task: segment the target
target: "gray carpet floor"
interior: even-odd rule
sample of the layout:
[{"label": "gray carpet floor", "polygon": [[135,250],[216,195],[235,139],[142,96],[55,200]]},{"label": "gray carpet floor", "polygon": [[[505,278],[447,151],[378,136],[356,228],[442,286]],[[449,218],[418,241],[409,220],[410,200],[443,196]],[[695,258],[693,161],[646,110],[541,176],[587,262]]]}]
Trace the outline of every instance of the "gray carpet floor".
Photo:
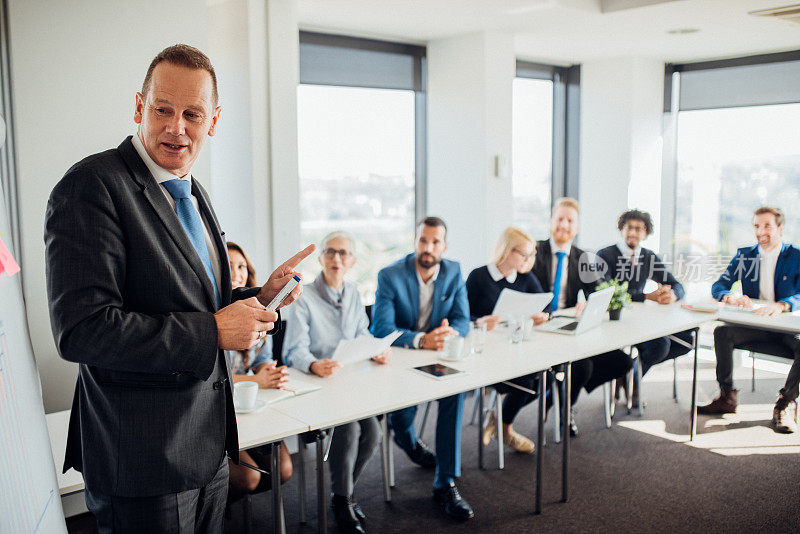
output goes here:
[{"label": "gray carpet floor", "polygon": [[[457,486],[475,510],[475,518],[462,524],[450,520],[432,503],[430,490],[433,473],[414,465],[395,447],[396,481],[391,504],[384,503],[379,453],[374,456],[357,487],[355,496],[365,510],[369,532],[461,532],[699,532],[722,531],[745,532],[800,532],[800,435],[776,435],[767,426],[776,394],[786,374],[781,369],[757,371],[757,391],[750,392],[750,368],[739,367],[736,373],[737,386],[741,389],[739,414],[721,417],[698,417],[698,439],[688,444],[691,357],[679,358],[679,403],[672,400],[672,366],[669,362],[656,367],[644,378],[643,395],[646,405],[642,417],[627,413],[620,403],[611,429],[604,428],[601,389],[582,396],[575,410],[581,435],[571,442],[570,502],[561,503],[561,446],[552,442],[552,423],[547,423],[548,443],[544,449],[543,514],[533,515],[535,456],[505,451],[505,470],[497,470],[496,441],[486,447],[486,470],[477,469],[477,427],[467,424],[473,401],[467,398],[462,444],[462,474]],[[298,524],[299,498],[297,476],[282,486],[288,532],[317,532],[313,450],[306,450],[307,525]],[[254,495],[252,532],[271,532],[271,494]],[[715,396],[713,353],[706,352],[700,364],[698,398],[701,403]],[[514,427],[522,434],[535,436],[535,402],[520,413]],[[69,532],[93,532],[91,515],[68,519]],[[243,532],[242,509],[235,504],[225,532]],[[433,442],[435,415],[433,410],[423,437],[429,443]],[[329,512],[329,532],[337,532]]]}]

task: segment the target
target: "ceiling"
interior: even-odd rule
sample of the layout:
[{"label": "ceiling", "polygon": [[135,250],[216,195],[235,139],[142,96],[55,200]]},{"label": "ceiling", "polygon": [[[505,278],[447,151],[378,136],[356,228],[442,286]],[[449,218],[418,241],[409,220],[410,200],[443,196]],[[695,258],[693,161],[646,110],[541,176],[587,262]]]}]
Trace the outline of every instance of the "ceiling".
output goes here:
[{"label": "ceiling", "polygon": [[[800,25],[767,17],[755,17],[747,12],[788,5],[796,0],[296,0],[301,28],[360,36],[421,43],[462,34],[486,31],[513,32],[517,58],[560,64],[570,64],[616,57],[645,57],[671,62],[681,62],[724,58],[800,49]],[[695,33],[673,34],[669,30],[697,29]]]}]

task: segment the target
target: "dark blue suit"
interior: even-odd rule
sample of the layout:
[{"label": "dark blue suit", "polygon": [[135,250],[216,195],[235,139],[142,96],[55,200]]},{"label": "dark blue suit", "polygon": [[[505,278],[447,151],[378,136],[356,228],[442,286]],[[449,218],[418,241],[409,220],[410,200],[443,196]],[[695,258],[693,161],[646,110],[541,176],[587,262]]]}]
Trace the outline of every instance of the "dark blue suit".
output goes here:
[{"label": "dark blue suit", "polygon": [[[744,343],[762,340],[785,345],[794,352],[794,361],[787,377],[786,382],[780,393],[791,401],[798,397],[798,385],[800,381],[800,340],[796,335],[784,334],[746,327],[724,325],[716,328],[714,334],[717,363],[716,375],[722,390],[729,390],[733,388],[733,353],[734,347]],[[721,276],[712,286],[712,296],[719,301],[729,293],[734,282],[739,280],[742,285],[742,294],[752,298],[759,298],[760,264],[758,245],[740,248]],[[788,244],[784,244],[777,260],[774,279],[774,294],[776,302],[786,302],[793,311],[800,305],[800,249]]]},{"label": "dark blue suit", "polygon": [[[712,295],[715,299],[720,300],[729,293],[732,285],[736,280],[741,281],[743,294],[751,298],[759,298],[759,272],[758,245],[738,249],[736,254],[718,280],[712,285]],[[800,249],[788,244],[784,244],[778,258],[775,270],[774,291],[776,301],[787,302],[792,312],[800,303]]]},{"label": "dark blue suit", "polygon": [[[394,343],[396,347],[412,348],[414,337],[419,333],[416,329],[419,312],[419,286],[416,273],[415,254],[411,254],[379,271],[375,303],[372,310],[373,321],[370,331],[375,337],[383,337],[397,330],[403,333]],[[438,276],[434,283],[432,312],[426,332],[440,326],[443,319],[447,318],[451,327],[464,336],[468,335],[470,321],[466,289],[458,262],[444,259],[441,263]],[[460,441],[464,394],[439,399],[436,438],[437,475],[441,477],[456,477],[460,475]],[[406,450],[413,449],[417,439],[413,423],[417,408],[416,406],[389,413],[389,422],[395,434],[395,440],[400,447]]]},{"label": "dark blue suit", "polygon": [[[598,251],[597,255],[605,261],[608,266],[605,276],[605,280],[615,279],[621,282],[628,282],[628,292],[634,302],[643,302],[647,299],[644,290],[646,282],[651,279],[661,284],[670,285],[678,300],[682,299],[685,294],[683,287],[666,267],[656,253],[646,248],[641,248],[635,264],[631,263],[629,258],[622,253],[617,245],[612,245]],[[671,344],[669,337],[660,337],[636,345],[642,366],[642,376],[646,373],[652,366],[685,353],[689,350],[676,344],[676,350],[670,350]],[[691,342],[691,330],[677,334],[682,339]]]}]

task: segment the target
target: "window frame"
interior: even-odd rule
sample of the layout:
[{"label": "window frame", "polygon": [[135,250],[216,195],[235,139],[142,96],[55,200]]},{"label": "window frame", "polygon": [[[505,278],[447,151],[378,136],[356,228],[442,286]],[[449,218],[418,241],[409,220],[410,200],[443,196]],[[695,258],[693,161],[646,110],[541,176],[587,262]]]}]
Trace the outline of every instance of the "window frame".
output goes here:
[{"label": "window frame", "polygon": [[580,64],[567,67],[551,65],[517,59],[515,77],[553,81],[553,121],[551,176],[551,205],[558,198],[567,196],[579,199],[580,149]]},{"label": "window frame", "polygon": [[[729,71],[731,75],[745,73],[747,67],[760,67],[800,61],[800,50],[783,52],[680,64],[667,63],[665,67],[664,90],[664,111],[662,127],[663,133],[661,210],[662,214],[662,228],[666,230],[661,232],[660,247],[662,251],[668,251],[675,258],[675,243],[676,225],[678,165],[677,159],[678,137],[678,117],[681,110],[681,95],[682,73],[701,72],[722,69],[740,69],[736,71]],[[772,96],[762,96],[746,104],[732,105],[715,104],[711,99],[708,104],[702,107],[691,106],[683,111],[707,109],[729,109],[739,107],[751,107],[795,103],[800,103],[800,91],[794,99],[779,99]]]},{"label": "window frame", "polygon": [[[5,141],[0,150],[0,185],[2,189],[4,202],[4,210],[8,217],[10,237],[4,242],[17,259],[18,263],[22,264],[18,184],[16,160],[13,112],[13,105],[11,85],[8,16],[7,0],[1,0],[0,5],[0,114],[5,122]],[[24,272],[19,275],[23,276]]]},{"label": "window frame", "polygon": [[[419,45],[300,30],[299,35],[300,50],[299,55],[300,68],[299,84],[326,85],[387,89],[405,89],[414,91],[415,153],[415,222],[426,216],[427,206],[427,52],[426,47]],[[404,83],[370,83],[369,79],[375,80],[380,78],[379,71],[382,66],[382,57],[409,56],[412,62],[412,73]],[[305,45],[327,47],[334,60],[333,67],[340,72],[335,81],[319,69],[303,63]],[[367,67],[373,67],[375,71],[367,75],[354,69],[346,57],[351,53],[360,51],[372,54],[372,59],[366,58]]]}]

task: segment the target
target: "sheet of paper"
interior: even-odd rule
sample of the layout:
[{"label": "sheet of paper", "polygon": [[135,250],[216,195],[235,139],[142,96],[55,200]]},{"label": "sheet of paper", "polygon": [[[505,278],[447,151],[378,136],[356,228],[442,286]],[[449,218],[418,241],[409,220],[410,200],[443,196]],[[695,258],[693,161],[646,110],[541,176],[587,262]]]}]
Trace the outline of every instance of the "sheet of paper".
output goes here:
[{"label": "sheet of paper", "polygon": [[351,363],[368,359],[380,354],[390,347],[393,341],[397,339],[400,335],[400,331],[396,331],[383,338],[377,338],[367,335],[359,336],[353,339],[345,340],[340,341],[331,359],[336,360],[343,364]]},{"label": "sheet of paper", "polygon": [[522,316],[527,317],[540,312],[553,300],[553,293],[524,293],[506,288],[503,289],[493,310],[493,315],[497,315],[505,318]]},{"label": "sheet of paper", "polygon": [[286,399],[295,396],[295,392],[283,389],[270,389],[261,389],[258,396],[259,400],[263,400],[267,405],[275,403]]},{"label": "sheet of paper", "polygon": [[321,386],[313,383],[297,379],[293,377],[287,381],[284,387],[285,390],[292,392],[295,396],[304,394],[321,389]]},{"label": "sheet of paper", "polygon": [[10,276],[14,275],[20,271],[20,268],[9,250],[0,237],[0,273],[4,272]]}]

